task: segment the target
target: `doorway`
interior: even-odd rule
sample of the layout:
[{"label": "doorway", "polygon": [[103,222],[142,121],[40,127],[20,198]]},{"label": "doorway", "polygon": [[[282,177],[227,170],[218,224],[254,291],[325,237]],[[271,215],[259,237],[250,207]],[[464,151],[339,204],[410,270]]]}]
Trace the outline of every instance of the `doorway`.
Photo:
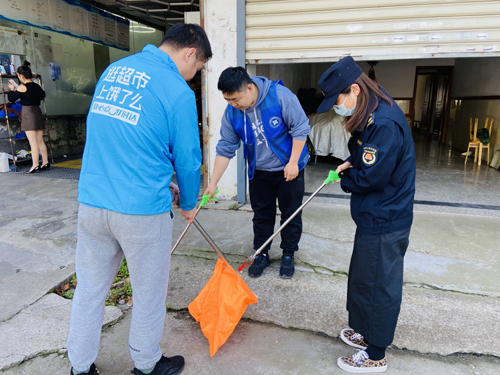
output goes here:
[{"label": "doorway", "polygon": [[423,136],[428,140],[436,141],[442,144],[446,143],[447,139],[447,130],[451,99],[451,91],[453,75],[453,66],[437,66],[435,67],[422,66],[416,67],[414,91],[412,102],[414,117],[414,131]]}]

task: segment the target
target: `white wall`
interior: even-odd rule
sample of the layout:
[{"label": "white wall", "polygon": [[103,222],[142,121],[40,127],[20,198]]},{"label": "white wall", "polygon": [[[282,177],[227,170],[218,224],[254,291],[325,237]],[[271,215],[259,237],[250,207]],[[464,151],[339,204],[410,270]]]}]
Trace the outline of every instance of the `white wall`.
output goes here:
[{"label": "white wall", "polygon": [[[412,98],[414,87],[416,68],[418,66],[453,66],[456,59],[416,59],[414,60],[394,60],[380,61],[375,67],[376,78],[379,84],[385,88],[392,97],[397,98]],[[321,91],[317,85],[321,75],[336,62],[325,62],[327,63],[291,64],[281,64],[257,65],[257,75],[263,75],[274,80],[280,78],[295,94],[301,88],[315,87],[318,94]],[[367,75],[371,66],[365,61],[359,61],[358,63],[362,68]]]},{"label": "white wall", "polygon": [[[377,81],[393,98],[412,98],[414,86],[416,69],[417,66],[454,66],[455,59],[445,59],[437,58],[435,59],[394,60],[385,60],[381,61],[374,67]],[[316,77],[315,82],[317,83],[321,75],[334,63],[319,63],[316,67]],[[364,61],[359,61],[358,63],[362,68],[364,72],[368,75],[370,65]]]},{"label": "white wall", "polygon": [[482,58],[470,58],[456,59],[454,74],[454,83],[451,96],[456,97],[494,96],[500,96],[500,57],[494,57],[490,58],[484,57]]},{"label": "white wall", "polygon": [[260,65],[256,66],[257,75],[261,75],[273,80],[281,79],[286,87],[290,89],[297,96],[299,88],[309,88],[311,83],[312,64],[307,63],[305,64],[282,64]]},{"label": "white wall", "polygon": [[[222,71],[228,67],[237,65],[237,59],[236,46],[237,42],[236,29],[237,12],[235,0],[205,0],[203,12],[205,20],[204,28],[210,41],[213,52],[213,57],[205,66],[203,87],[205,104],[204,109],[204,125],[208,130],[208,139],[203,140],[208,144],[208,155],[205,155],[205,166],[207,166],[208,177],[211,178],[215,157],[215,149],[220,136],[221,119],[227,104],[222,95],[217,88],[218,79]],[[223,200],[237,200],[237,160],[233,158],[218,185],[219,189],[219,198]]]},{"label": "white wall", "polygon": [[[377,81],[393,98],[412,98],[413,96],[416,68],[418,66],[453,66],[455,62],[454,59],[443,59],[437,58],[435,59],[396,60],[385,61],[381,61],[374,67]],[[366,74],[368,74],[370,67],[369,63],[363,62],[358,63],[363,69]]]}]

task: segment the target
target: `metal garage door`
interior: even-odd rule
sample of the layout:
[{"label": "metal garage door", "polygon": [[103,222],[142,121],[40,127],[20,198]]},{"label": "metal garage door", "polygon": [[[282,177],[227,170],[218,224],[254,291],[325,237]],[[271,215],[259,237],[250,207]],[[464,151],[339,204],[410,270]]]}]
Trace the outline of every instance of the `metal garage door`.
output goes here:
[{"label": "metal garage door", "polygon": [[246,0],[246,59],[248,64],[265,63],[315,61],[330,61],[349,54],[359,60],[381,60],[385,59],[474,56],[500,56],[500,0],[353,0],[349,1],[325,0]]}]

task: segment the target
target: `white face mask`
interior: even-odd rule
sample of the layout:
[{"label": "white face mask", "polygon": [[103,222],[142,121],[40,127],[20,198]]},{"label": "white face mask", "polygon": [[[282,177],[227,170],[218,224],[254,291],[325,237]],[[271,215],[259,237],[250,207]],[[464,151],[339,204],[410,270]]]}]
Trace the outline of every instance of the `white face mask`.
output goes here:
[{"label": "white face mask", "polygon": [[350,109],[347,109],[345,106],[345,102],[347,98],[347,97],[351,94],[347,95],[346,96],[343,103],[340,105],[334,105],[333,108],[334,110],[338,115],[346,117],[347,116],[352,116],[355,110],[357,101],[357,96],[355,96],[355,102],[354,106]]}]

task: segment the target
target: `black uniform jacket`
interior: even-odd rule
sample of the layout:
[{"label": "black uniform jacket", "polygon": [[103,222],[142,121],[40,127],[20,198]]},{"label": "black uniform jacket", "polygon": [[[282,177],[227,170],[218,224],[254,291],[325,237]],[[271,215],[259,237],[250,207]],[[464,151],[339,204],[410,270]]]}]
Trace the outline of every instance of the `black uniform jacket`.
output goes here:
[{"label": "black uniform jacket", "polygon": [[415,187],[416,160],[413,140],[410,128],[405,116],[396,103],[392,100],[392,107],[384,100],[380,100],[378,107],[372,115],[363,132],[353,132],[348,144],[351,155],[347,160],[354,166],[343,173],[341,186],[344,191],[352,193],[351,202],[351,214],[361,234],[377,234],[388,233],[410,228],[413,220],[413,208]]}]

